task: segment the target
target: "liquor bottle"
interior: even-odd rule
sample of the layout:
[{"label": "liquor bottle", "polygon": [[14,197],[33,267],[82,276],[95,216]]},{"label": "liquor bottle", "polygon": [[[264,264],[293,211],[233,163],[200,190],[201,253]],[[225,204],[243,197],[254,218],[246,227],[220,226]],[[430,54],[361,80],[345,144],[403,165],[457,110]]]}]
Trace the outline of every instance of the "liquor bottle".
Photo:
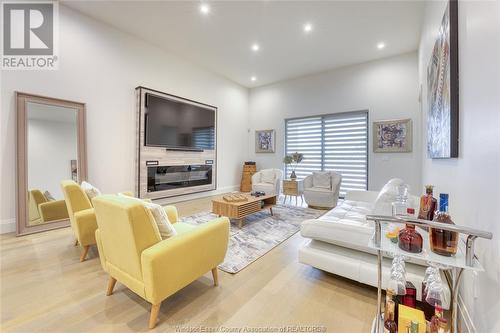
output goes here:
[{"label": "liquor bottle", "polygon": [[399,238],[398,245],[402,250],[413,253],[418,253],[422,252],[423,243],[423,239],[421,235],[415,229],[415,225],[410,224],[406,224],[405,229],[401,230],[398,237]]},{"label": "liquor bottle", "polygon": [[443,310],[441,306],[437,304],[435,306],[435,313],[433,317],[431,318],[430,323],[430,333],[439,333],[440,321],[442,318],[443,320]]},{"label": "liquor bottle", "polygon": [[[445,256],[451,256],[456,254],[458,246],[458,233],[452,231],[434,228],[430,228],[429,232],[430,246],[431,250],[435,253]],[[437,212],[434,217],[434,222],[438,222],[448,224],[455,224],[452,220],[450,215],[446,212]]]},{"label": "liquor bottle", "polygon": [[439,326],[438,333],[447,333],[447,320],[444,318],[440,318],[439,322]]},{"label": "liquor bottle", "polygon": [[406,293],[402,298],[402,304],[409,307],[416,308],[416,289],[414,285],[409,281],[406,281]]},{"label": "liquor bottle", "polygon": [[393,301],[393,298],[394,292],[392,289],[388,288],[386,291],[386,297],[384,313],[384,323],[388,318],[388,308],[389,302]]},{"label": "liquor bottle", "polygon": [[397,325],[394,319],[395,314],[394,312],[395,308],[395,304],[393,301],[389,301],[388,304],[388,318],[384,323],[384,333],[397,333]]},{"label": "liquor bottle", "polygon": [[420,202],[420,206],[418,218],[432,221],[434,217],[434,212],[436,211],[437,207],[437,201],[433,196],[433,186],[431,185],[426,185],[426,194],[421,197]]}]

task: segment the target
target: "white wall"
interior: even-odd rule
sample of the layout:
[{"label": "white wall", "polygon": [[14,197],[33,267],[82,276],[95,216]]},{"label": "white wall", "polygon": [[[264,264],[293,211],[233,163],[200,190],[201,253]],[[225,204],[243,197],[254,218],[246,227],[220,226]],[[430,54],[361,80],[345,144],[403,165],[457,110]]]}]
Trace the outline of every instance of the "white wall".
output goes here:
[{"label": "white wall", "polygon": [[13,222],[15,215],[16,174],[15,169],[15,90],[87,103],[87,139],[89,180],[105,193],[134,189],[134,175],[136,123],[135,114],[135,87],[140,85],[181,96],[219,107],[218,178],[218,188],[227,188],[239,184],[242,162],[247,158],[247,137],[243,134],[247,127],[248,101],[248,90],[226,79],[190,64],[140,40],[94,20],[62,5],[60,9],[60,68],[55,71],[2,71],[1,76],[1,165],[0,186],[2,193],[0,205],[0,225]]},{"label": "white wall", "polygon": [[[477,240],[477,253],[486,271],[475,278],[470,274],[465,274],[460,301],[466,323],[463,332],[491,333],[500,331],[500,215],[498,207],[500,200],[500,137],[498,132],[500,128],[500,2],[474,1],[459,1],[459,73],[460,77],[459,98],[459,134],[460,142],[458,159],[432,160],[426,157],[423,144],[422,183],[435,184],[435,193],[444,192],[450,194],[450,211],[456,223],[494,232],[493,241]],[[423,114],[425,119],[427,113],[426,96],[426,70],[446,3],[442,2],[428,2],[426,6],[419,55],[419,77],[423,87]],[[423,129],[425,139],[425,125]]]},{"label": "white wall", "polygon": [[49,191],[55,199],[64,199],[60,186],[61,179],[71,179],[71,160],[77,160],[77,132],[76,123],[54,121],[38,119],[29,119],[28,122],[28,189],[38,189],[42,192]]},{"label": "white wall", "polygon": [[[420,121],[420,113],[418,107],[418,83],[417,52],[347,67],[253,89],[250,93],[250,122],[249,145],[250,159],[257,161],[259,169],[271,167],[281,168],[284,151],[284,119],[288,118],[362,110],[369,110],[370,143],[369,150],[369,189],[380,189],[387,180],[393,177],[399,177],[405,180],[416,194],[421,192],[420,163],[421,158]],[[374,154],[372,147],[372,122],[378,120],[398,119],[396,118],[412,118],[414,123],[414,145],[411,153]],[[256,154],[254,147],[254,131],[262,129],[276,129],[277,148],[275,154]]]}]

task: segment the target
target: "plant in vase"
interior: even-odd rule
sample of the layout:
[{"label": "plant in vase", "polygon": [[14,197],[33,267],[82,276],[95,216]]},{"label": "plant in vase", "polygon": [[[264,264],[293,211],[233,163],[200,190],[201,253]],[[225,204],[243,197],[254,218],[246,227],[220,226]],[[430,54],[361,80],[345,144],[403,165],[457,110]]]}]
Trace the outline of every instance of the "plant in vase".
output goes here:
[{"label": "plant in vase", "polygon": [[295,173],[295,170],[299,163],[302,162],[304,156],[300,153],[296,152],[295,153],[288,155],[286,155],[283,159],[283,163],[286,165],[290,165],[291,169],[292,167],[292,172],[290,176],[291,179],[296,179],[297,177]]}]

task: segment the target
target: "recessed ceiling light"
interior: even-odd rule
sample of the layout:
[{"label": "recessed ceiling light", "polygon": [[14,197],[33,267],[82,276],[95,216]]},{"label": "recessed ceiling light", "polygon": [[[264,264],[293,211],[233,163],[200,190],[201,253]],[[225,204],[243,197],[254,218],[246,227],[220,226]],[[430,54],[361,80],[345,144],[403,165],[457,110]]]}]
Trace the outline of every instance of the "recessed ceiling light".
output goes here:
[{"label": "recessed ceiling light", "polygon": [[259,44],[255,43],[251,46],[252,51],[256,52],[259,51],[260,47]]},{"label": "recessed ceiling light", "polygon": [[199,8],[200,12],[205,15],[207,15],[210,11],[210,6],[207,4],[201,4]]},{"label": "recessed ceiling light", "polygon": [[252,76],[251,79],[252,82],[255,82],[257,80],[256,76]]},{"label": "recessed ceiling light", "polygon": [[313,28],[312,24],[308,23],[307,23],[305,24],[304,24],[303,28],[304,32],[306,32],[307,33],[312,31],[313,29]]},{"label": "recessed ceiling light", "polygon": [[379,50],[384,49],[386,45],[385,44],[384,42],[379,42],[377,45],[377,47]]}]

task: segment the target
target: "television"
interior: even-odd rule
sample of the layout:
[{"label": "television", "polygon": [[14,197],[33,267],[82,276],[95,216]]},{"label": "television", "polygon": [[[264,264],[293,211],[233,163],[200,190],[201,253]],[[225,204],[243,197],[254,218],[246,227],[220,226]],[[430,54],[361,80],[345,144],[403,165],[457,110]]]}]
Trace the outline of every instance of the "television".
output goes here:
[{"label": "television", "polygon": [[203,104],[182,99],[176,97],[168,98],[157,96],[150,93],[146,94],[145,113],[145,146],[163,147],[182,150],[194,150],[198,151],[215,149],[215,138],[216,108]]}]

